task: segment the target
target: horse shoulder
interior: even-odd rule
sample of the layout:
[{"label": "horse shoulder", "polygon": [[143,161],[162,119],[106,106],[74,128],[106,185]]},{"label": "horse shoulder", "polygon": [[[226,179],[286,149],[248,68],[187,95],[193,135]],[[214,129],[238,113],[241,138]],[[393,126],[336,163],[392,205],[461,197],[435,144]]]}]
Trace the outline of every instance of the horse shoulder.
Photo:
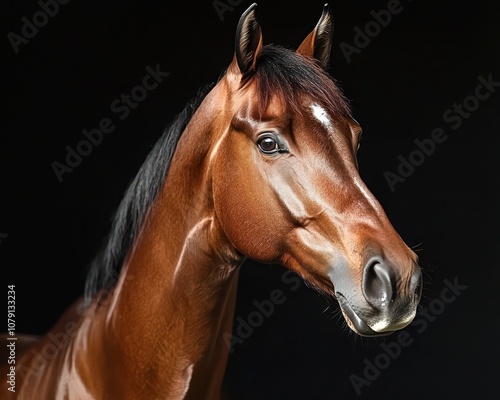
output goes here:
[{"label": "horse shoulder", "polygon": [[[1,374],[8,374],[15,366],[15,392],[8,390],[10,383],[4,380],[1,384],[2,393],[12,393],[12,399],[31,399],[35,395],[41,399],[53,393],[57,385],[57,381],[64,367],[66,353],[78,331],[78,325],[83,313],[82,300],[78,298],[65,312],[45,335],[16,334],[8,338],[9,335],[1,335],[0,340],[5,341],[15,336],[15,349],[13,354],[8,346],[2,346],[1,350],[2,356]],[[15,362],[8,363],[9,355],[14,355]]]}]

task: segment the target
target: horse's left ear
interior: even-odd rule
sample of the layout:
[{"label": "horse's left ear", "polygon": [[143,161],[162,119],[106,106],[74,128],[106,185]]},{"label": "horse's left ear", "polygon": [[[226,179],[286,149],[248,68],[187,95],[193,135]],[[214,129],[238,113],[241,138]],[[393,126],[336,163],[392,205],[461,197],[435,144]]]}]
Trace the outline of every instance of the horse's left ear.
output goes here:
[{"label": "horse's left ear", "polygon": [[325,3],[322,14],[317,24],[312,32],[308,35],[297,49],[297,53],[307,57],[312,57],[316,59],[324,69],[328,66],[332,44],[333,32],[333,20],[329,5]]},{"label": "horse's left ear", "polygon": [[240,72],[244,75],[255,68],[255,65],[261,51],[263,41],[261,28],[256,16],[256,10],[257,4],[253,3],[241,16],[237,27],[235,41],[235,56]]}]

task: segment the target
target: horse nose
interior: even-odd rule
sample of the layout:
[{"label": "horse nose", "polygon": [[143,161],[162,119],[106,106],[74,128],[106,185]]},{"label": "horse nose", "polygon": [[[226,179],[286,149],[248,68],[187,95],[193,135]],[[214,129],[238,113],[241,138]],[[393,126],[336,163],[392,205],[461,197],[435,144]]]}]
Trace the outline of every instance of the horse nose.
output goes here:
[{"label": "horse nose", "polygon": [[[370,306],[377,310],[382,311],[387,310],[392,303],[401,303],[401,299],[395,302],[398,295],[396,286],[397,280],[396,269],[387,262],[381,259],[375,258],[368,262],[364,270],[362,288],[364,297]],[[410,278],[408,302],[418,302],[421,295],[421,275],[420,268],[414,268]]]}]

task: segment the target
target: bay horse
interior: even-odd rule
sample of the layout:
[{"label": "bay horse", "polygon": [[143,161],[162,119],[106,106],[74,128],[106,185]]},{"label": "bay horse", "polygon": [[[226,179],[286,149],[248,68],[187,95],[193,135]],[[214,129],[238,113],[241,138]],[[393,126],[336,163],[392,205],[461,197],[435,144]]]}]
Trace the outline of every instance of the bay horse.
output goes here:
[{"label": "bay horse", "polygon": [[262,263],[282,264],[328,297],[335,298],[349,327],[360,336],[387,335],[408,325],[414,318],[421,294],[421,274],[416,255],[396,232],[382,208],[360,178],[356,157],[361,131],[342,92],[326,70],[330,56],[333,26],[330,9],[326,4],[318,22],[296,50],[274,45],[264,45],[254,3],[242,14],[236,29],[234,58],[216,82],[198,93],[165,131],[130,184],[116,212],[110,234],[89,273],[83,303],[78,302],[65,313],[47,335],[39,338],[19,335],[17,343],[15,393],[9,390],[5,378],[10,366],[3,367],[2,398],[32,399],[222,399],[222,383],[229,352],[224,336],[232,332],[239,269],[247,257]]}]

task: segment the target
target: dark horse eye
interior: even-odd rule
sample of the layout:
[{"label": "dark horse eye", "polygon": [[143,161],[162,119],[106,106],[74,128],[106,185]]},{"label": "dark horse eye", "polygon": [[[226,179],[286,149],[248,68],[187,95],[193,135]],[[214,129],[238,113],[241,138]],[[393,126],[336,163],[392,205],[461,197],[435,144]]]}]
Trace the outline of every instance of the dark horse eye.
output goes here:
[{"label": "dark horse eye", "polygon": [[257,142],[258,146],[261,151],[265,154],[273,154],[280,151],[280,148],[277,142],[274,138],[270,137],[266,136],[268,137],[264,137]]}]

